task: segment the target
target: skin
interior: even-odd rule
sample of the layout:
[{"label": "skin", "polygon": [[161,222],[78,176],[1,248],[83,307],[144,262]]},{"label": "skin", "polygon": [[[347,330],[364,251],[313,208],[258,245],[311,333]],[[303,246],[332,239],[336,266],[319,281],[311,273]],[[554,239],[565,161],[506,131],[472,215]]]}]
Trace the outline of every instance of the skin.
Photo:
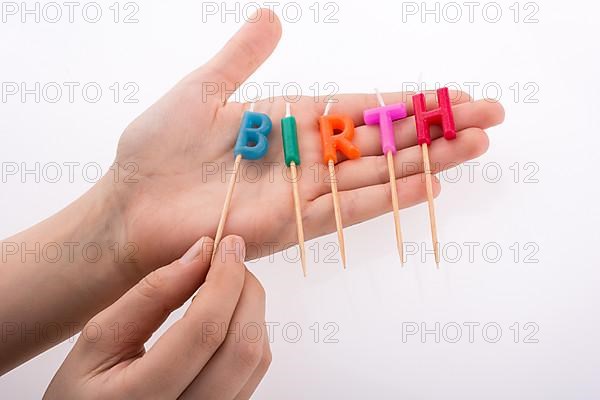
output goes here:
[{"label": "skin", "polygon": [[[208,238],[201,239],[180,259],[151,273],[113,304],[90,321],[48,387],[44,399],[105,399],[112,398],[145,399],[249,399],[272,362],[265,321],[265,293],[259,282],[243,265],[245,246],[242,237],[228,236],[220,243],[215,261],[208,269],[213,242]],[[200,286],[200,290],[182,318],[170,327],[149,351],[145,351],[144,344],[174,310],[180,307]]]},{"label": "skin", "polygon": [[[248,78],[272,53],[281,35],[281,27],[276,15],[262,9],[259,19],[245,25],[212,60],[186,77],[127,127],[119,142],[114,170],[119,172],[119,179],[113,172],[102,179],[84,195],[56,215],[4,241],[13,251],[5,252],[0,275],[0,318],[11,326],[0,345],[0,375],[76,333],[98,312],[108,307],[149,273],[176,260],[200,237],[215,235],[230,175],[222,176],[222,169],[231,171],[233,163],[232,153],[242,113],[249,105],[227,101],[227,95]],[[244,169],[253,164],[262,172],[260,179],[251,181],[243,174],[236,187],[224,233],[243,236],[248,248],[246,260],[283,249],[297,241],[290,183],[285,177],[279,120],[285,113],[285,100],[278,98],[256,103],[256,111],[268,114],[274,122],[269,151],[263,161],[242,161]],[[362,222],[390,211],[391,203],[386,161],[381,152],[377,127],[363,125],[362,114],[364,109],[378,106],[375,96],[371,93],[336,96],[331,112],[350,115],[356,125],[355,141],[364,156],[357,160],[338,159],[337,174],[344,226]],[[291,106],[297,120],[303,174],[299,182],[306,239],[311,239],[335,231],[331,194],[326,169],[322,164],[317,119],[323,112],[326,98],[302,98]],[[433,128],[430,155],[434,170],[439,171],[480,156],[489,147],[485,129],[503,122],[504,112],[500,104],[487,101],[474,102],[464,93],[451,92],[458,136],[453,142],[440,139],[440,131]],[[411,93],[383,93],[386,103],[407,102],[409,117],[396,123],[398,196],[400,207],[406,208],[426,200],[420,150],[416,143]],[[66,251],[50,263],[44,258],[24,254],[18,245],[26,245],[28,249],[51,243],[71,243],[81,244],[72,255]],[[43,326],[58,324],[62,329],[55,336],[40,335],[32,338],[26,333],[36,326]],[[103,255],[93,262],[81,252],[81,245],[95,243]],[[427,93],[428,107],[436,107],[435,93]],[[130,165],[138,171],[131,179],[123,178],[131,173]],[[433,191],[438,195],[440,188],[436,180]],[[215,165],[218,173],[209,173]]]}]

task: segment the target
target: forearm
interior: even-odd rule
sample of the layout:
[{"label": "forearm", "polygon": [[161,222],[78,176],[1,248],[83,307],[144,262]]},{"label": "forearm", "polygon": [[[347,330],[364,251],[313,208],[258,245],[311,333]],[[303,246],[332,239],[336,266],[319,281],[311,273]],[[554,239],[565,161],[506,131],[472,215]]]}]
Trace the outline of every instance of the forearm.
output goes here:
[{"label": "forearm", "polygon": [[25,231],[1,242],[0,296],[0,375],[78,332],[90,317],[110,304],[139,279],[139,271],[135,264],[135,244],[125,242],[126,235],[122,223],[121,208],[113,192],[114,186],[106,178],[87,193],[57,214]]}]

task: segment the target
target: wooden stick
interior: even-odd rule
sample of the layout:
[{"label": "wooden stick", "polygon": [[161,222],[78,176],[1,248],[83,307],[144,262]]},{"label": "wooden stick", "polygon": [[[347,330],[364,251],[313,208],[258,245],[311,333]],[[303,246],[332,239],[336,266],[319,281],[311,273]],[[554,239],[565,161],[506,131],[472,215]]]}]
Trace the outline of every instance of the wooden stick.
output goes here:
[{"label": "wooden stick", "polygon": [[402,234],[400,222],[397,188],[393,155],[391,151],[387,151],[387,159],[390,182],[394,221],[395,223],[395,231],[396,237],[397,247],[401,262],[402,266],[403,266],[405,262],[405,258],[404,254]]},{"label": "wooden stick", "polygon": [[[401,265],[404,266],[405,260],[402,236],[399,213],[399,209],[397,191],[397,187],[394,162],[392,152],[388,151],[387,154],[387,161],[390,180],[393,211],[397,247],[401,262]],[[385,107],[385,103],[381,94],[377,88],[375,88],[375,93],[380,107]]]},{"label": "wooden stick", "polygon": [[303,228],[301,209],[298,185],[298,180],[297,167],[294,161],[290,162],[290,167],[292,174],[292,186],[296,220],[298,241],[300,252],[302,269],[303,271],[304,277],[307,277],[307,273],[305,257],[305,242]]},{"label": "wooden stick", "polygon": [[222,238],[225,224],[227,219],[232,197],[236,182],[240,164],[242,159],[242,155],[238,154],[235,159],[234,166],[233,175],[229,183],[227,192],[217,231],[215,237],[212,257],[211,258],[211,264],[213,263],[217,248]]},{"label": "wooden stick", "polygon": [[432,178],[431,174],[431,170],[428,147],[427,143],[422,144],[422,150],[427,193],[430,225],[431,229],[432,241],[433,242],[435,259],[437,267],[439,268],[440,259],[439,256],[436,219],[435,212],[433,194]]},{"label": "wooden stick", "polygon": [[343,227],[339,199],[336,179],[335,172],[335,165],[333,160],[329,160],[328,164],[330,177],[333,202],[335,216],[336,226],[337,231],[340,250],[342,260],[343,268],[346,269],[346,263],[345,246],[343,232]]}]

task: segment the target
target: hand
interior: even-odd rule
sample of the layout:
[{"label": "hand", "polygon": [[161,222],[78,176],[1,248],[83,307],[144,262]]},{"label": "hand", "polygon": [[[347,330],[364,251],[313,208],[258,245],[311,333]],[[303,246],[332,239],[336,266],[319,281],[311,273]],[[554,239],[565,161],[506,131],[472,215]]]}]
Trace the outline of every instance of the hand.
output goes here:
[{"label": "hand", "polygon": [[[233,150],[242,113],[248,105],[225,102],[228,94],[241,84],[264,62],[274,49],[282,32],[276,15],[263,9],[259,20],[245,25],[209,63],[193,72],[128,127],[121,138],[116,161],[121,165],[134,162],[139,169],[136,184],[122,185],[118,190],[123,211],[127,241],[136,243],[140,249],[136,257],[142,267],[149,270],[169,262],[183,252],[196,237],[215,235],[233,165]],[[259,180],[241,178],[236,187],[225,231],[241,235],[253,245],[250,257],[262,256],[296,243],[296,236],[290,180],[285,178],[287,168],[283,162],[281,134],[278,121],[284,116],[285,104],[282,98],[256,103],[256,111],[267,113],[275,124],[269,139],[270,147],[265,159],[256,162],[242,161],[242,170],[252,163],[260,172]],[[349,114],[357,125],[355,141],[363,154],[361,160],[342,161],[336,166],[344,224],[349,226],[375,217],[391,210],[387,165],[379,144],[378,127],[363,125],[362,110],[378,105],[374,94],[337,95],[331,112]],[[324,110],[324,99],[304,98],[291,106],[298,123],[302,173],[300,187],[306,238],[310,239],[334,231],[335,227],[328,175],[322,160],[317,120]],[[431,161],[438,171],[479,156],[487,150],[488,142],[484,129],[502,122],[504,113],[499,104],[486,101],[470,102],[467,94],[456,91],[452,94],[458,137],[455,141],[435,140],[431,146]],[[409,207],[427,199],[422,175],[421,154],[416,142],[414,119],[410,117],[397,123],[399,151],[396,161],[400,207]],[[408,93],[383,94],[386,103],[405,101],[412,116],[412,99]],[[435,93],[427,93],[429,107],[436,105]],[[433,130],[434,137],[439,138],[440,130]],[[256,255],[257,246],[262,246],[261,253]],[[278,243],[273,247],[265,246],[269,243]],[[436,182],[435,193],[440,191]],[[214,94],[215,87],[222,89]]]},{"label": "hand", "polygon": [[[45,399],[184,399],[248,399],[264,376],[270,363],[269,342],[265,327],[265,293],[259,282],[243,265],[245,243],[240,237],[228,236],[219,245],[213,265],[209,268],[210,250],[213,244],[212,240],[205,238],[194,244],[182,258],[150,274],[109,307],[89,321],[75,345],[47,389]],[[170,313],[181,306],[201,285],[200,290],[183,317],[168,329],[147,353],[144,349],[144,344],[165,320]]]}]

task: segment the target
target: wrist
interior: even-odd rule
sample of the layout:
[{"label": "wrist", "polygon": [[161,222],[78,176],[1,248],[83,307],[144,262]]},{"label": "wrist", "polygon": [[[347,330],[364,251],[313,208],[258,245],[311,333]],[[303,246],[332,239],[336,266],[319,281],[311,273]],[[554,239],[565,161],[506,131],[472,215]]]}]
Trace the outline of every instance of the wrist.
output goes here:
[{"label": "wrist", "polygon": [[129,217],[131,213],[131,187],[132,181],[122,179],[123,171],[119,165],[115,164],[110,170],[114,173],[105,175],[100,181],[81,198],[81,204],[76,204],[75,207],[81,207],[87,210],[81,223],[89,228],[88,236],[93,237],[105,256],[103,261],[106,267],[132,283],[137,283],[147,272],[140,258],[140,246],[131,235],[129,228]]},{"label": "wrist", "polygon": [[[57,214],[2,242],[3,278],[0,285],[0,316],[2,320],[12,322],[17,329],[0,347],[3,359],[0,363],[0,375],[7,370],[16,366],[78,331],[92,316],[112,303],[141,278],[140,270],[123,249],[127,249],[127,231],[117,186],[109,179],[103,178],[86,193]],[[60,335],[33,341],[21,340],[23,332],[50,325],[59,327]],[[29,310],[25,316],[21,311],[25,309]],[[22,290],[25,284],[29,290]]]}]

